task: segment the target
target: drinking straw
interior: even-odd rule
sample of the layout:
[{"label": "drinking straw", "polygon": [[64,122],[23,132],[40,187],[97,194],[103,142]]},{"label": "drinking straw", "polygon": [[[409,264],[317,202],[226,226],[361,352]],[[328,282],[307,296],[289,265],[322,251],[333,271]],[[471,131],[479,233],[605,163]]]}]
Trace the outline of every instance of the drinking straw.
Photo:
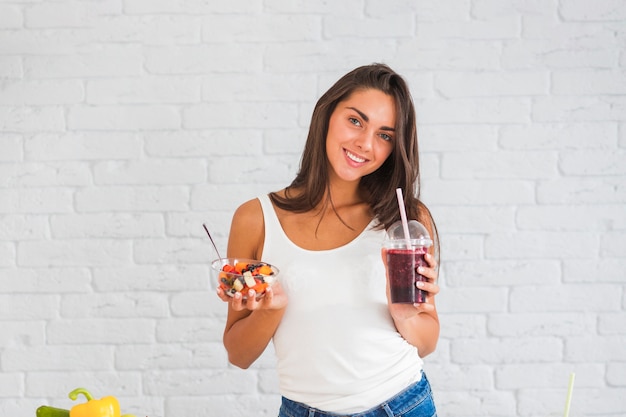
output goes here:
[{"label": "drinking straw", "polygon": [[405,239],[407,244],[407,249],[412,247],[411,243],[410,234],[408,226],[408,222],[406,212],[403,196],[401,188],[397,188],[396,191],[398,202],[401,218],[404,234]]},{"label": "drinking straw", "polygon": [[564,417],[568,417],[569,415],[571,400],[575,377],[575,373],[573,371],[570,375],[568,390],[565,409],[564,416]]}]

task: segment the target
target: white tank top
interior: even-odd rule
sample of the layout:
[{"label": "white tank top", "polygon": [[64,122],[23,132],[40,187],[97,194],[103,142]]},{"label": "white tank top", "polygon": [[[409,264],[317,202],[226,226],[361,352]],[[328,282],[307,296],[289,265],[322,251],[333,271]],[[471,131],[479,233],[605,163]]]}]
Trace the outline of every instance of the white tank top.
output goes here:
[{"label": "white tank top", "polygon": [[317,251],[306,250],[295,245],[284,233],[269,197],[265,195],[259,198],[263,209],[265,225],[265,239],[262,259],[280,268],[279,279],[289,299],[284,316],[273,338],[277,361],[280,392],[285,397],[325,411],[347,414],[365,411],[388,399],[421,378],[422,362],[415,347],[409,344],[396,329],[387,307],[385,270],[381,257],[381,246],[386,232],[373,230],[374,221],[354,240],[336,249]]}]

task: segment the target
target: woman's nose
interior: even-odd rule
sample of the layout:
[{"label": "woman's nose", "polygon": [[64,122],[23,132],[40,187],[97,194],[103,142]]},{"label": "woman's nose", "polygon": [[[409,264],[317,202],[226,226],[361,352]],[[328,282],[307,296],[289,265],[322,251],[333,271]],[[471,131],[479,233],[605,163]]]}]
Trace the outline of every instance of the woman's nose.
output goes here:
[{"label": "woman's nose", "polygon": [[374,139],[374,133],[372,132],[365,131],[360,135],[358,136],[356,140],[356,144],[358,148],[364,151],[368,151],[372,148],[372,144]]}]

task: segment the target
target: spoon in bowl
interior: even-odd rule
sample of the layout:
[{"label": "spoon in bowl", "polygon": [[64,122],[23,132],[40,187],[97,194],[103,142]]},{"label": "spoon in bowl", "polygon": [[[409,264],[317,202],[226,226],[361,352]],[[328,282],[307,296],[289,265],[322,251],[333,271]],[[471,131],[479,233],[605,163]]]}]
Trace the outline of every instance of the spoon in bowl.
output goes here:
[{"label": "spoon in bowl", "polygon": [[216,245],[210,234],[210,233],[206,225],[204,224],[203,223],[203,228],[204,228],[210,240],[217,255],[219,259],[223,259],[222,258],[220,255]]}]

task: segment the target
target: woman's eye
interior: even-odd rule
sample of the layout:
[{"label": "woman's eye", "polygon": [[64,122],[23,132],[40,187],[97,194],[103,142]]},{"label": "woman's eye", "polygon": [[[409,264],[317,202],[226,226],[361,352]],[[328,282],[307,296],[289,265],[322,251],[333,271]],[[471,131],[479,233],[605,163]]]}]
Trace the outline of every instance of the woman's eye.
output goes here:
[{"label": "woman's eye", "polygon": [[360,126],[361,124],[359,120],[353,117],[350,117],[349,119],[350,123],[351,123],[356,126]]},{"label": "woman's eye", "polygon": [[386,141],[390,141],[392,140],[392,136],[389,135],[385,133],[380,133],[379,135],[382,139]]}]

